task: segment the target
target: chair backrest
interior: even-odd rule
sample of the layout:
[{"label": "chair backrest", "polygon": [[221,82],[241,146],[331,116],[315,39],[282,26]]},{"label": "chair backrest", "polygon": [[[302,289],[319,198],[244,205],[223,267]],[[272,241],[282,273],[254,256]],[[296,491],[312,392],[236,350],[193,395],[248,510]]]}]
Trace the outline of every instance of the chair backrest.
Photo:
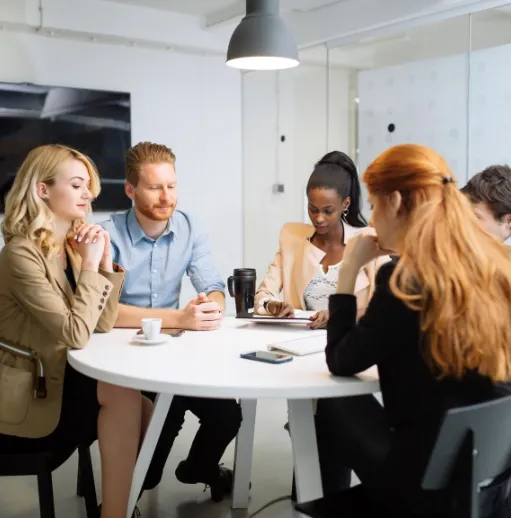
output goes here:
[{"label": "chair backrest", "polygon": [[452,486],[455,477],[458,490],[461,487],[467,502],[466,517],[478,517],[478,487],[481,482],[493,479],[508,469],[511,461],[511,395],[479,404],[451,409],[446,413],[428,464],[422,484],[423,489],[437,490]]}]

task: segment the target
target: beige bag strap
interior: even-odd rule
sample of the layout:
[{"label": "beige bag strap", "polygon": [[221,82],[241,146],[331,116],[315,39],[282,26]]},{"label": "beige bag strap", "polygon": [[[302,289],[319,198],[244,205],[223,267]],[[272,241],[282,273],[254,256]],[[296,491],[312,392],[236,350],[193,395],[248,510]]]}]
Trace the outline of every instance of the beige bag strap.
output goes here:
[{"label": "beige bag strap", "polygon": [[39,399],[44,399],[47,395],[46,380],[43,362],[39,356],[35,351],[5,343],[6,342],[0,342],[0,347],[18,356],[29,359],[35,362],[37,367],[37,374],[35,388],[35,396]]}]

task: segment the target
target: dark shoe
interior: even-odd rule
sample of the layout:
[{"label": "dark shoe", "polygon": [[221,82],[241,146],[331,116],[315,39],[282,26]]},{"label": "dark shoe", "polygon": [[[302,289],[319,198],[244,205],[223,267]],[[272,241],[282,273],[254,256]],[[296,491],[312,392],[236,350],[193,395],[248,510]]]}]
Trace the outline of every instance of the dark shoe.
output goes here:
[{"label": "dark shoe", "polygon": [[233,471],[220,465],[217,472],[210,476],[199,475],[191,471],[185,461],[181,461],[175,471],[176,478],[181,482],[187,484],[194,484],[201,483],[210,488],[211,498],[214,502],[219,502],[223,500],[224,496],[232,494],[233,482]]}]

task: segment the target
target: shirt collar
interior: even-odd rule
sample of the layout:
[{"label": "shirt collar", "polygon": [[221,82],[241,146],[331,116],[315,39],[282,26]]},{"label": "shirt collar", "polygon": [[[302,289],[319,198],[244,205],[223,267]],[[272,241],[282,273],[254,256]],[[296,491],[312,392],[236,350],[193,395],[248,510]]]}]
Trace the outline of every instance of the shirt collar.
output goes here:
[{"label": "shirt collar", "polygon": [[[134,209],[133,208],[128,211],[127,218],[127,226],[133,246],[137,245],[142,239],[146,238],[152,241],[152,238],[150,238],[145,234],[136,217]],[[167,223],[165,230],[160,237],[165,236],[173,232],[175,236],[175,230],[174,232],[175,225],[172,225],[172,221],[174,217],[173,215]]]},{"label": "shirt collar", "polygon": [[511,236],[507,238],[504,242],[504,244],[511,247]]},{"label": "shirt collar", "polygon": [[[343,235],[344,245],[346,244],[348,240],[355,236],[357,229],[353,227],[347,223],[345,221],[341,220],[341,224],[343,227]],[[306,238],[310,243],[315,234],[313,229],[313,234]]]}]

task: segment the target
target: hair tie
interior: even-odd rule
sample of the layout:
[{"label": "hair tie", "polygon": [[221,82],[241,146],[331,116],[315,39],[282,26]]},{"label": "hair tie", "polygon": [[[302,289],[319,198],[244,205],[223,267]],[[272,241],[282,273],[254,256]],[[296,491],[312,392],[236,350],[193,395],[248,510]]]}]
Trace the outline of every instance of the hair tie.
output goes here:
[{"label": "hair tie", "polygon": [[442,183],[444,184],[448,184],[453,182],[453,178],[451,177],[445,177],[442,179]]}]

